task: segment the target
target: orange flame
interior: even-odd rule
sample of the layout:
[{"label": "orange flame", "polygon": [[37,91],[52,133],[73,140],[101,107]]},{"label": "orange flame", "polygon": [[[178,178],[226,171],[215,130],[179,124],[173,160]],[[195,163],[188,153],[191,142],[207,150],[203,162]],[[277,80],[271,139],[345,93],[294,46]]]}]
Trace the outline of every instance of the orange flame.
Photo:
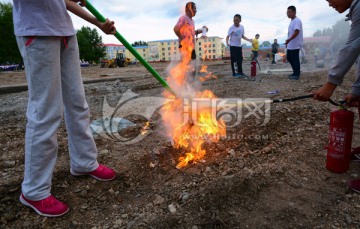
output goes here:
[{"label": "orange flame", "polygon": [[207,73],[207,66],[205,65],[204,64],[201,68],[200,72],[203,73]]},{"label": "orange flame", "polygon": [[[188,78],[192,76],[194,69],[191,64],[191,54],[195,46],[194,39],[194,29],[189,25],[185,25],[180,29],[183,39],[181,42],[181,62],[171,69],[167,81],[179,97],[176,98],[168,92],[163,92],[166,98],[175,99],[171,102],[165,103],[162,109],[162,119],[166,128],[167,135],[173,140],[175,148],[187,150],[185,155],[179,158],[177,169],[183,168],[191,162],[195,163],[204,159],[206,151],[203,147],[205,142],[218,142],[220,138],[212,137],[213,136],[224,136],[226,133],[226,127],[223,120],[217,120],[213,114],[212,108],[192,110],[191,105],[192,98],[216,98],[213,92],[210,91],[196,92]],[[200,72],[207,72],[207,66],[203,66]]]},{"label": "orange flame", "polygon": [[150,128],[149,127],[150,123],[148,122],[147,121],[144,127],[143,127],[141,131],[141,135],[145,135],[149,130]]},{"label": "orange flame", "polygon": [[204,65],[203,65],[200,70],[200,73],[204,73],[207,75],[203,76],[200,76],[199,79],[200,82],[203,82],[210,79],[217,79],[217,76],[216,76],[210,72],[207,71],[208,66]]}]

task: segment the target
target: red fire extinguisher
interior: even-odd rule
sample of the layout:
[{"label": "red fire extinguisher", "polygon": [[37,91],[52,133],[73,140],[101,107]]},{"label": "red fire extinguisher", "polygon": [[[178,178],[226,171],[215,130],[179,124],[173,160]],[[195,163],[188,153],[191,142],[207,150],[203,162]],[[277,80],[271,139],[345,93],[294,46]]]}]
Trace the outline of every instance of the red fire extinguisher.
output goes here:
[{"label": "red fire extinguisher", "polygon": [[251,63],[251,76],[254,77],[256,76],[256,62],[257,64],[256,60],[252,60]]},{"label": "red fire extinguisher", "polygon": [[329,143],[327,147],[327,155],[326,168],[330,171],[337,173],[344,173],[349,169],[351,148],[353,131],[354,116],[354,112],[353,112],[342,107],[341,109],[331,112],[330,120],[329,139]]}]

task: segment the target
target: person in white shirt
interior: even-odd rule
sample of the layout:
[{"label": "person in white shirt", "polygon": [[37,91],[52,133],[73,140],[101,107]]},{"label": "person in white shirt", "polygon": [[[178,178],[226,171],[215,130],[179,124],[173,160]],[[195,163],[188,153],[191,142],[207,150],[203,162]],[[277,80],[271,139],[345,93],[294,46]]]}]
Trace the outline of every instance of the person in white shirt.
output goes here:
[{"label": "person in white shirt", "polygon": [[289,6],[287,10],[287,15],[291,20],[290,24],[288,28],[288,37],[285,43],[287,48],[287,59],[289,63],[290,63],[294,73],[289,76],[289,79],[295,80],[299,80],[300,74],[300,65],[299,54],[300,50],[303,46],[303,32],[302,23],[300,19],[296,16],[296,10],[295,6]]},{"label": "person in white shirt", "polygon": [[[232,69],[233,77],[237,78],[242,77],[248,77],[243,73],[242,64],[243,58],[242,49],[242,45],[241,40],[243,39],[252,42],[252,40],[245,37],[245,33],[244,26],[240,24],[241,20],[241,16],[238,14],[236,14],[233,19],[234,23],[229,29],[228,32],[226,39],[226,43],[229,47],[230,45],[231,66]],[[237,67],[237,72],[234,68]],[[237,64],[235,67],[235,62]]]}]

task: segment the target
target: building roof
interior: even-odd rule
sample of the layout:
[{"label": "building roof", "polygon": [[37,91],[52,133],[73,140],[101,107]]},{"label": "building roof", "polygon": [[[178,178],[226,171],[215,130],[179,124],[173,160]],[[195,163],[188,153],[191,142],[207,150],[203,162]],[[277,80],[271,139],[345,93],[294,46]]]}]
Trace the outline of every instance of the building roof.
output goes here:
[{"label": "building roof", "polygon": [[118,44],[117,44],[102,44],[99,46],[111,46],[120,47],[118,46],[123,47],[125,46]]},{"label": "building roof", "polygon": [[[148,43],[151,42],[171,42],[178,41],[178,39],[169,39],[165,40],[162,40],[148,41]],[[215,38],[224,39],[218,36],[212,36],[210,37],[206,37],[209,38]]]},{"label": "building roof", "polygon": [[148,48],[148,46],[133,46],[134,49],[141,49]]},{"label": "building roof", "polygon": [[178,41],[178,39],[168,39],[166,40],[162,40],[148,41],[151,42],[169,42]]},{"label": "building roof", "polygon": [[330,43],[331,41],[331,36],[321,36],[317,37],[304,37],[304,43]]}]

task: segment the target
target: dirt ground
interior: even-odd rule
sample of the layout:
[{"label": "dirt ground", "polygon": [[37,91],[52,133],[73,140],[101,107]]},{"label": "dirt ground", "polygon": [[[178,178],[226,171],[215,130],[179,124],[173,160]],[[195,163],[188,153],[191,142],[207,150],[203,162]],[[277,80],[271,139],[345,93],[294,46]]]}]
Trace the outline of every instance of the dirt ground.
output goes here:
[{"label": "dirt ground", "polygon": [[[66,129],[63,123],[58,132],[59,151],[57,164],[53,177],[52,194],[69,205],[70,211],[61,218],[45,218],[19,203],[24,167],[24,141],[26,117],[27,92],[0,95],[0,145],[2,151],[0,165],[0,228],[218,228],[360,228],[360,195],[347,190],[346,185],[350,179],[359,178],[360,164],[351,164],[350,170],[342,174],[336,174],[326,170],[326,149],[330,112],[336,108],[330,104],[307,99],[292,102],[272,104],[270,121],[264,126],[258,125],[254,118],[243,118],[241,124],[227,130],[227,138],[217,143],[205,143],[207,153],[203,162],[193,163],[182,169],[176,169],[177,160],[185,151],[173,148],[170,141],[160,134],[162,127],[158,110],[151,117],[149,134],[139,142],[129,145],[119,140],[96,136],[99,162],[114,168],[119,176],[112,182],[99,182],[89,177],[79,178],[70,176]],[[219,98],[288,98],[311,93],[326,81],[326,69],[317,69],[313,63],[305,63],[300,81],[292,81],[287,78],[288,72],[277,72],[273,74],[259,74],[256,81],[232,78],[228,61],[205,62],[209,71],[219,78],[203,82],[202,89],[212,90]],[[144,97],[160,97],[163,89],[142,65],[103,70],[96,66],[82,69],[84,80],[98,78],[117,78],[113,81],[85,84],[86,95],[91,111],[91,121],[101,119],[104,97],[110,106],[115,107],[124,93],[129,90]],[[2,72],[0,76],[0,86],[26,84],[24,72]],[[123,136],[137,136],[147,119],[139,116],[127,117],[137,125],[119,131]],[[341,99],[349,89],[355,77],[355,69],[352,69],[334,95],[335,100]],[[359,146],[359,120],[357,111],[353,109],[356,113],[353,142],[353,146]],[[169,63],[153,63],[153,67],[164,77]],[[291,67],[283,63],[266,66],[262,61],[262,68],[286,69]],[[250,74],[250,62],[244,62],[245,73]],[[281,91],[273,96],[267,92],[276,90]]]}]

